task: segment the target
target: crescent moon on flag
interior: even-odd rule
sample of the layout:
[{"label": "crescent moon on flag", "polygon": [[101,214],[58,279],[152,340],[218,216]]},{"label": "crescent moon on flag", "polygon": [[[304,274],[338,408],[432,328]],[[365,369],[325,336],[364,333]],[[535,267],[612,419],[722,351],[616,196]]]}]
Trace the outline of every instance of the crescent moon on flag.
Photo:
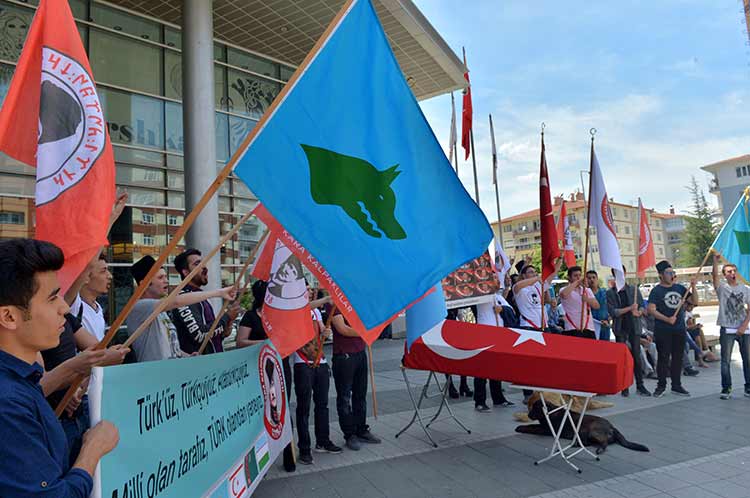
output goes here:
[{"label": "crescent moon on flag", "polygon": [[442,327],[445,320],[442,320],[420,337],[427,348],[439,356],[449,359],[460,361],[469,359],[494,346],[492,345],[478,349],[468,350],[458,349],[446,342],[442,334]]}]

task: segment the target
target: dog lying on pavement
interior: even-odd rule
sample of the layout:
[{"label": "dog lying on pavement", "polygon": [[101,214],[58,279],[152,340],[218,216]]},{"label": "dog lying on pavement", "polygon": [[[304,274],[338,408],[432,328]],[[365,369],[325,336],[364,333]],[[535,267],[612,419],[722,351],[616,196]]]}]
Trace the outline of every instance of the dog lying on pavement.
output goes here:
[{"label": "dog lying on pavement", "polygon": [[[650,452],[649,448],[641,444],[630,442],[605,418],[591,415],[584,415],[579,432],[580,438],[585,446],[597,446],[596,455],[605,452],[608,445],[616,443],[628,449],[636,451]],[[542,401],[538,399],[531,404],[528,415],[531,420],[538,420],[537,424],[516,426],[515,431],[520,433],[553,436],[552,430],[549,426],[543,412],[543,406]],[[550,415],[550,420],[555,428],[559,428],[564,415],[563,409]],[[560,438],[573,440],[574,431],[567,419]],[[571,416],[577,425],[580,416],[579,413],[571,411]],[[554,410],[557,406],[548,402],[547,406],[549,411]]]}]

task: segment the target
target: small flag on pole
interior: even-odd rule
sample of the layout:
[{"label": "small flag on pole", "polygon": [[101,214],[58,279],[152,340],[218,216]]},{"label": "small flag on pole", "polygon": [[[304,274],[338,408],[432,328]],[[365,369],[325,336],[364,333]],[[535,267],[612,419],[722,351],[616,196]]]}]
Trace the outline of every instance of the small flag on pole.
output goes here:
[{"label": "small flag on pole", "polygon": [[592,140],[591,151],[591,188],[588,213],[591,225],[595,227],[596,231],[600,260],[601,265],[609,267],[614,271],[618,291],[625,286],[625,278],[622,268],[622,263],[617,240],[615,227],[604,182]]},{"label": "small flag on pole", "polygon": [[640,224],[639,225],[639,251],[637,265],[637,276],[644,279],[647,269],[655,265],[655,254],[652,233],[648,221],[647,212],[644,208],[639,197],[638,204]]},{"label": "small flag on pole", "polygon": [[546,159],[544,140],[542,133],[542,141],[540,167],[539,197],[540,201],[541,238],[542,254],[542,278],[545,279],[555,272],[555,262],[560,256],[560,250],[551,199],[551,191]]}]

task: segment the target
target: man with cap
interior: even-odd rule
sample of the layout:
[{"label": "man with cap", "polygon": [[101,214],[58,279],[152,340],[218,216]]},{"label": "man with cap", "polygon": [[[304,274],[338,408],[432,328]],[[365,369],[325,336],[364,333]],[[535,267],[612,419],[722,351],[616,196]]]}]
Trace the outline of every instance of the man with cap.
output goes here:
[{"label": "man with cap", "polygon": [[691,294],[687,296],[688,290],[682,285],[675,283],[675,272],[668,261],[663,260],[655,265],[659,275],[659,285],[655,286],[650,293],[648,301],[648,312],[655,317],[654,336],[658,355],[657,366],[658,384],[653,396],[662,397],[666,389],[666,380],[668,369],[671,373],[671,390],[673,394],[687,396],[691,394],[681,385],[682,361],[685,346],[686,328],[683,305],[686,300],[695,304],[695,277],[691,278],[690,287]]},{"label": "man with cap", "polygon": [[[191,355],[181,350],[176,330],[166,311],[195,304],[208,299],[219,297],[232,301],[236,295],[236,290],[233,286],[213,291],[205,291],[185,293],[174,297],[157,317],[133,343],[133,348],[138,362],[161,360],[182,357]],[[169,284],[166,271],[161,267],[149,284],[146,290],[129,315],[126,321],[128,333],[132,334],[151,314],[164,297],[168,295]],[[145,278],[155,263],[154,258],[147,255],[131,266],[131,273],[138,285]]]},{"label": "man with cap", "polygon": [[[203,342],[205,335],[211,327],[216,317],[214,310],[207,297],[190,305],[183,305],[174,310],[170,314],[175,325],[182,350],[188,353],[197,352]],[[232,324],[240,310],[239,302],[235,302],[220,319],[213,336],[205,350],[205,354],[223,351],[222,340],[231,333]],[[188,248],[174,258],[174,265],[181,278],[185,279],[202,261],[202,255],[200,251],[194,248]],[[204,267],[202,271],[193,277],[188,285],[182,290],[181,294],[201,292],[201,288],[208,283],[208,270]]]}]

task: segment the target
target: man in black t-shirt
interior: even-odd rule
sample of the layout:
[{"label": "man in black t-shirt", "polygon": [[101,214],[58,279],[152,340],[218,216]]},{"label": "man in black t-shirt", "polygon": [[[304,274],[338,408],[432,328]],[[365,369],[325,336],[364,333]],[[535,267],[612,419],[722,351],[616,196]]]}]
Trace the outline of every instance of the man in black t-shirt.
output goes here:
[{"label": "man in black t-shirt", "polygon": [[[671,371],[671,389],[672,393],[689,397],[690,393],[681,386],[682,360],[686,339],[686,328],[683,307],[688,290],[682,285],[674,283],[675,279],[675,273],[668,261],[664,260],[657,263],[656,268],[659,274],[660,283],[651,292],[649,296],[648,312],[655,317],[654,337],[658,352],[657,369],[658,381],[654,396],[662,397],[666,389],[667,370]],[[687,301],[695,304],[695,276],[691,280],[691,294],[687,297]]]}]

